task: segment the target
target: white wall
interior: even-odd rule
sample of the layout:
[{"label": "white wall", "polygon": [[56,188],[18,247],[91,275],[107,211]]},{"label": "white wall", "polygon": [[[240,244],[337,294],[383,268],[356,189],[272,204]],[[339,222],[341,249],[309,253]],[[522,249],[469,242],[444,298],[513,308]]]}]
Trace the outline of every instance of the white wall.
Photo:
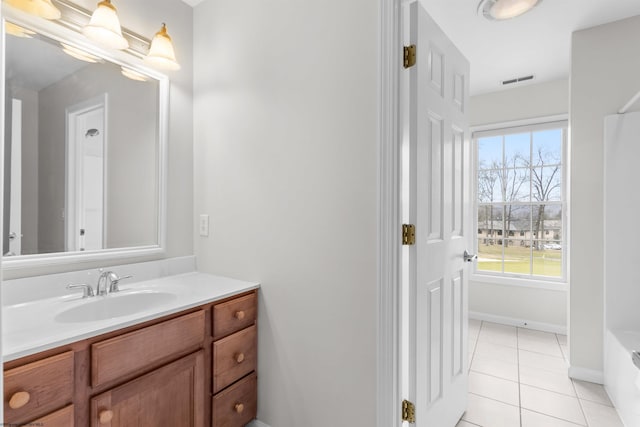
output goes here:
[{"label": "white wall", "polygon": [[571,123],[571,188],[572,198],[571,221],[571,254],[570,329],[570,363],[573,368],[584,372],[601,373],[603,368],[603,150],[603,126],[604,116],[616,113],[640,88],[640,56],[638,46],[640,38],[640,15],[627,19],[573,33],[572,42],[570,119]]},{"label": "white wall", "polygon": [[[561,330],[567,326],[567,292],[563,290],[554,290],[519,286],[511,284],[504,284],[488,281],[478,281],[470,280],[469,307],[471,312],[487,315],[527,321],[534,327],[549,325]],[[470,100],[470,123],[474,126],[563,114],[568,113],[569,89],[568,79],[528,85],[507,90],[474,96]]]},{"label": "white wall", "polygon": [[376,303],[377,29],[377,3],[365,0],[342,1],[338,0],[236,1],[210,0],[197,6],[194,13],[194,90],[195,214],[211,214],[210,237],[196,237],[195,244],[199,270],[261,282],[259,325],[259,418],[274,427],[374,426],[376,409]]},{"label": "white wall", "polygon": [[[143,1],[121,2],[116,5],[122,26],[151,39],[160,28],[162,22],[166,22],[169,32],[173,39],[178,59],[182,66],[180,71],[167,73],[171,79],[168,154],[168,164],[167,251],[165,257],[188,255],[193,254],[193,65],[192,41],[193,37],[193,9],[181,0],[158,0],[153,2],[153,7],[149,7],[149,3]],[[6,279],[121,264],[123,260],[88,262],[56,266],[5,271],[2,277]],[[97,3],[93,0],[76,0],[75,3],[89,10],[95,9]],[[132,263],[163,257],[153,256],[151,257],[132,258],[125,260]]]},{"label": "white wall", "polygon": [[548,116],[568,113],[569,93],[569,81],[565,79],[522,86],[500,91],[473,96],[470,99],[470,125],[474,126]]}]

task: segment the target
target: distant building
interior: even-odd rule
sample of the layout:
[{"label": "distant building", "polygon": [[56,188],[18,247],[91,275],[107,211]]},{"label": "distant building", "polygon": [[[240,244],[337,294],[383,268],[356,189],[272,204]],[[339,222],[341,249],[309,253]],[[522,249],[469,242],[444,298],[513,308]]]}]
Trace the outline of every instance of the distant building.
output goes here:
[{"label": "distant building", "polygon": [[545,247],[547,249],[561,249],[562,233],[562,221],[558,219],[551,219],[543,220],[539,231],[536,234],[535,224],[520,219],[516,219],[506,223],[501,220],[488,220],[480,220],[478,224],[477,236],[479,244],[490,245],[502,245],[505,237],[514,245],[529,247],[537,242],[539,248]]}]

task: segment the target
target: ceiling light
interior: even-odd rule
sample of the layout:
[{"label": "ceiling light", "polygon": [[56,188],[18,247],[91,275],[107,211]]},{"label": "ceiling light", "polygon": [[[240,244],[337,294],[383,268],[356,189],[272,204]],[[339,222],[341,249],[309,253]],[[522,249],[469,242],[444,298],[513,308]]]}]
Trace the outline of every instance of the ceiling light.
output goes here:
[{"label": "ceiling light", "polygon": [[62,49],[65,53],[79,60],[91,63],[96,63],[102,60],[98,57],[88,53],[78,48],[62,43],[61,42]]},{"label": "ceiling light", "polygon": [[122,65],[121,70],[122,75],[130,79],[137,81],[147,81],[148,77],[143,74],[140,73],[129,68],[123,67]]},{"label": "ceiling light", "polygon": [[5,21],[5,33],[17,37],[28,38],[32,38],[32,35],[36,34],[35,32],[27,29],[8,21]]},{"label": "ceiling light", "polygon": [[171,70],[179,70],[180,66],[176,60],[174,48],[171,37],[169,35],[166,30],[166,26],[163,22],[161,29],[156,33],[151,42],[148,55],[145,57],[145,61],[151,65],[161,68]]},{"label": "ceiling light", "polygon": [[36,16],[52,20],[60,18],[61,14],[60,10],[54,6],[50,0],[5,0],[4,2],[10,6]]},{"label": "ceiling light", "polygon": [[89,24],[84,27],[82,31],[88,38],[103,46],[121,50],[128,48],[128,42],[122,35],[121,28],[116,9],[112,4],[110,0],[102,0],[98,5],[91,17]]},{"label": "ceiling light", "polygon": [[507,20],[521,15],[529,11],[543,1],[541,0],[482,0],[478,7],[478,13],[482,13],[487,19],[494,20]]}]

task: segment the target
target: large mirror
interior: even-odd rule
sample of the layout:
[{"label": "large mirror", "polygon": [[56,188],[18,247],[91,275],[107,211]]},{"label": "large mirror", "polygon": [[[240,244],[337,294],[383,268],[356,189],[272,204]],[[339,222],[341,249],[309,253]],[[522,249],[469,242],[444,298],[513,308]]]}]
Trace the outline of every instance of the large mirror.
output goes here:
[{"label": "large mirror", "polygon": [[109,254],[121,251],[161,249],[162,236],[163,116],[167,80],[139,66],[133,59],[130,63],[105,57],[86,47],[82,49],[67,40],[27,25],[6,20],[5,25],[5,104],[3,218],[3,268],[23,260],[49,262],[53,259],[69,259],[69,255]]}]

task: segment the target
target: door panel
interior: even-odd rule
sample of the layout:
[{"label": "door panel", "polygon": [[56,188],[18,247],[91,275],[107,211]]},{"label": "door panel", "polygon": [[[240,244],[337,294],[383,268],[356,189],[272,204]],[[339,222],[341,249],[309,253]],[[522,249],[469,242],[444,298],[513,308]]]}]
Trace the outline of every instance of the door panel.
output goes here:
[{"label": "door panel", "polygon": [[405,309],[409,311],[407,333],[409,343],[403,347],[408,349],[409,399],[416,404],[416,426],[421,427],[454,427],[466,409],[467,401],[467,333],[468,311],[467,305],[468,283],[467,267],[463,260],[463,252],[471,245],[469,233],[470,155],[470,138],[466,108],[468,101],[469,64],[417,1],[408,5],[410,26],[410,44],[416,44],[416,65],[405,72],[408,78],[409,158],[402,165],[410,170],[403,173],[409,177],[409,218],[416,226],[416,245],[409,250],[408,291]]}]

